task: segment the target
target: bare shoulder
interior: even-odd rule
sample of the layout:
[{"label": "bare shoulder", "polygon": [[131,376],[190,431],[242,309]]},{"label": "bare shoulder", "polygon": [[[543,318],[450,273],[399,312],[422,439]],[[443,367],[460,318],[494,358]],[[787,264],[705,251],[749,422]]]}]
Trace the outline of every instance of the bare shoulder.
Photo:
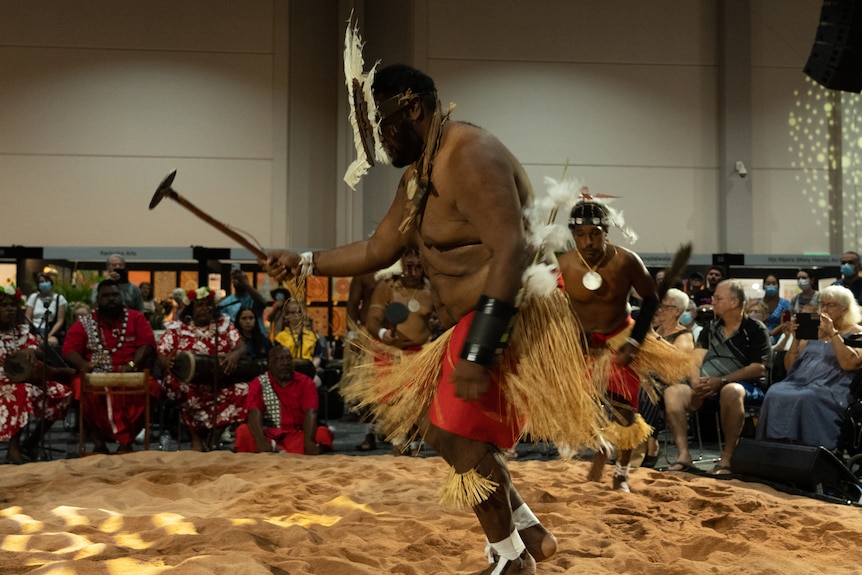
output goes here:
[{"label": "bare shoulder", "polygon": [[531,184],[521,164],[508,148],[495,136],[483,128],[464,122],[449,122],[438,158],[441,163],[445,163],[447,174],[460,182],[462,187],[480,187],[484,189],[506,189],[514,183],[522,202],[533,195]]},{"label": "bare shoulder", "polygon": [[494,135],[490,132],[473,124],[462,122],[452,122],[446,134],[445,150],[451,157],[453,162],[462,161],[468,163],[483,162],[497,162],[510,165],[519,164],[507,147]]}]

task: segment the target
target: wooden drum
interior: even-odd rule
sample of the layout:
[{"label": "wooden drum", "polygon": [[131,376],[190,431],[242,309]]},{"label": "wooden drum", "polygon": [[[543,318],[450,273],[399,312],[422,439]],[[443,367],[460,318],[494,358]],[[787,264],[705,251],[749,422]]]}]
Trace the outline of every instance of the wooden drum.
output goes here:
[{"label": "wooden drum", "polygon": [[[171,372],[176,379],[182,383],[205,384],[213,382],[217,366],[216,357],[207,355],[195,354],[188,352],[178,352],[174,360]],[[252,359],[244,358],[238,361],[236,368],[232,374],[226,374],[219,370],[219,382],[223,384],[230,384],[240,382],[248,382],[268,370],[267,359]]]}]

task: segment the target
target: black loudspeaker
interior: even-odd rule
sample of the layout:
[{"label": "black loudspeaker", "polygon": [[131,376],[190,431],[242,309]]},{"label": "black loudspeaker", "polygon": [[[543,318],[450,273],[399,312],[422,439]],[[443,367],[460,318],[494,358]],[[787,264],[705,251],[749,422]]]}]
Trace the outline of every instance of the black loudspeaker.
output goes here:
[{"label": "black loudspeaker", "polygon": [[862,0],[824,0],[817,32],[811,53],[804,69],[805,74],[826,88],[851,92],[862,92]]},{"label": "black loudspeaker", "polygon": [[754,479],[761,478],[774,483],[786,485],[808,493],[857,503],[862,502],[862,484],[844,464],[830,451],[822,447],[817,447],[741,439],[734,452],[731,461],[731,469],[734,474]]}]

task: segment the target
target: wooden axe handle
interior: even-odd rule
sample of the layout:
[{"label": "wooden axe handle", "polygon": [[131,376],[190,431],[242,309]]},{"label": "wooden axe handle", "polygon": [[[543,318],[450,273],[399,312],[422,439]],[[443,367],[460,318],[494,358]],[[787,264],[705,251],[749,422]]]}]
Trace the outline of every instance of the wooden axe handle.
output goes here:
[{"label": "wooden axe handle", "polygon": [[241,235],[201,210],[177,193],[173,192],[170,196],[174,199],[181,205],[206,222],[233,239],[252,253],[261,261],[266,261],[267,255]]}]

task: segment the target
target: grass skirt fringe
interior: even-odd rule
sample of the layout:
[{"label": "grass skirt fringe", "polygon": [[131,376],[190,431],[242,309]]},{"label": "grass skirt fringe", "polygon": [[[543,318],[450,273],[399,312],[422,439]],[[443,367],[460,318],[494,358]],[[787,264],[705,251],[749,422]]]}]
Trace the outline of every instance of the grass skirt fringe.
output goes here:
[{"label": "grass skirt fringe", "polygon": [[[650,333],[643,341],[630,367],[638,374],[641,386],[654,403],[658,403],[659,393],[656,387],[658,383],[671,384],[683,383],[691,374],[697,363],[696,354],[682,351],[666,341]],[[592,374],[594,383],[597,387],[606,386],[609,379],[613,354],[608,351],[615,351],[625,343],[631,332],[632,325],[607,341],[607,348],[591,348],[593,369]]]},{"label": "grass skirt fringe", "polygon": [[[593,439],[608,423],[601,402],[606,386],[598,387],[592,384],[582,343],[582,331],[571,310],[566,296],[557,289],[549,296],[527,296],[521,306],[509,344],[499,367],[506,376],[500,384],[512,406],[511,417],[525,417],[532,440],[550,441],[574,448],[591,445]],[[429,407],[438,383],[446,350],[451,334],[449,330],[415,354],[403,354],[401,359],[390,363],[375,361],[374,356],[387,348],[365,333],[353,341],[365,351],[351,372],[342,379],[341,388],[346,401],[369,409],[380,430],[389,439],[416,436],[414,426]]]},{"label": "grass skirt fringe", "polygon": [[613,421],[603,432],[603,435],[606,440],[622,450],[630,450],[634,449],[644,442],[652,434],[652,427],[642,418],[640,414],[636,414],[634,422],[631,425],[625,426]]}]

